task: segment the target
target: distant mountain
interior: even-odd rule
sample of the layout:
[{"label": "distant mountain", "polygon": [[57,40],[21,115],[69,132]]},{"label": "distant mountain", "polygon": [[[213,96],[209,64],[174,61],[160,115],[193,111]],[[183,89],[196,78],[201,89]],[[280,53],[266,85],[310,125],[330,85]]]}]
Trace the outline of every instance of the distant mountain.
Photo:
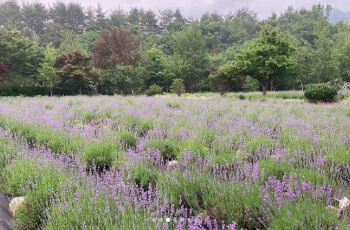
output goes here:
[{"label": "distant mountain", "polygon": [[345,12],[335,8],[330,12],[329,19],[329,23],[334,24],[335,24],[340,21],[342,21],[350,23],[350,12]]}]

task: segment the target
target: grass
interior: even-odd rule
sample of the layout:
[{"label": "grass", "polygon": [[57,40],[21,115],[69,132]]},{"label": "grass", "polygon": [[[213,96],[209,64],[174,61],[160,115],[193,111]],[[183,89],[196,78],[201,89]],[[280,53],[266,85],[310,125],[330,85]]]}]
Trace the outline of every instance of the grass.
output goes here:
[{"label": "grass", "polygon": [[[0,191],[16,196],[26,195],[28,202],[19,210],[16,222],[16,229],[98,229],[179,229],[202,228],[213,229],[215,224],[235,224],[238,229],[326,229],[338,227],[345,230],[350,220],[326,209],[327,205],[332,204],[333,197],[350,196],[349,183],[350,175],[348,157],[350,138],[348,128],[350,124],[349,111],[346,100],[332,104],[310,104],[301,100],[299,92],[270,93],[272,98],[259,98],[257,94],[228,94],[222,98],[212,97],[212,94],[186,95],[182,97],[161,96],[157,97],[118,97],[4,98],[0,103],[0,126],[7,130],[0,129]],[[184,218],[184,222],[164,222],[164,218],[179,219]],[[176,166],[168,166],[169,160],[177,160]]]}]

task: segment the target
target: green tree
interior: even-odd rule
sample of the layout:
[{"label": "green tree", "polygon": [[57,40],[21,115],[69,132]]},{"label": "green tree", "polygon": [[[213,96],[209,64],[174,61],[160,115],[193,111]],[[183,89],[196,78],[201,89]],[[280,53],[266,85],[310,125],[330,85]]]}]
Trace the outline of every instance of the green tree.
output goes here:
[{"label": "green tree", "polygon": [[200,29],[195,25],[193,24],[187,28],[183,31],[179,32],[174,35],[174,49],[175,55],[179,56],[183,60],[190,66],[189,70],[186,74],[184,78],[184,83],[187,91],[192,92],[194,87],[200,80],[205,78],[205,71],[209,66],[209,55],[204,42]]},{"label": "green tree", "polygon": [[22,5],[22,11],[24,22],[25,25],[32,30],[39,36],[43,35],[45,30],[46,25],[49,18],[48,11],[43,3],[33,3],[27,4],[29,3]]},{"label": "green tree", "polygon": [[174,78],[183,78],[189,70],[189,65],[182,60],[179,56],[173,55],[167,55],[163,53],[159,48],[153,47],[144,55],[143,61],[141,65],[147,69],[148,78],[147,76],[146,83],[147,87],[152,86],[150,85],[156,84],[164,87],[165,91],[169,93],[170,86]]},{"label": "green tree", "polygon": [[162,65],[163,69],[160,74],[161,74],[162,78],[162,82],[165,88],[166,92],[168,92],[170,88],[170,86],[174,79],[179,78],[183,79],[184,76],[189,72],[191,67],[189,64],[179,57],[175,55],[164,55],[161,60]]},{"label": "green tree", "polygon": [[226,65],[215,68],[214,67],[209,76],[209,79],[214,86],[216,88],[217,88],[221,96],[223,96],[225,92],[226,91],[230,88],[230,84],[231,80],[229,73],[230,72],[226,69],[233,65],[228,64],[227,68]]},{"label": "green tree", "polygon": [[340,27],[338,32],[335,36],[335,41],[334,48],[332,52],[332,60],[334,65],[336,69],[335,75],[345,81],[350,81],[350,25],[346,24],[339,24],[338,27]]},{"label": "green tree", "polygon": [[58,50],[59,50],[60,53],[67,53],[72,51],[81,50],[79,51],[83,50],[79,37],[81,35],[78,35],[71,30],[63,30],[62,33],[63,39]]},{"label": "green tree", "polygon": [[45,49],[44,51],[45,59],[44,57],[44,62],[40,65],[39,72],[39,80],[43,86],[44,86],[50,90],[50,94],[52,97],[53,93],[53,89],[58,86],[59,82],[60,84],[60,79],[56,72],[55,64],[57,59],[57,53],[55,49],[52,45],[53,44],[48,44]]},{"label": "green tree", "polygon": [[0,29],[2,25],[3,26],[6,27],[13,26],[11,27],[21,28],[22,26],[22,18],[21,9],[16,0],[8,0],[4,1],[1,1],[0,4]]},{"label": "green tree", "polygon": [[89,31],[85,33],[78,36],[77,38],[77,42],[78,42],[80,47],[84,50],[89,53],[93,53],[93,49],[96,43],[99,41],[100,37],[100,33],[92,31]]},{"label": "green tree", "polygon": [[102,90],[101,91],[108,94],[112,94],[115,93],[124,95],[135,94],[140,94],[145,91],[145,87],[144,76],[146,75],[146,71],[143,67],[135,66],[117,65],[114,69],[103,70],[102,76],[103,80],[103,85],[101,85]]},{"label": "green tree", "polygon": [[201,17],[200,22],[200,26],[206,45],[206,46],[211,52],[212,53],[217,53],[223,49],[225,45],[223,44],[222,43],[222,31],[224,30],[225,24],[223,17],[220,14],[216,13],[206,13]]},{"label": "green tree", "polygon": [[127,23],[127,21],[128,15],[126,11],[120,8],[117,8],[111,12],[110,17],[109,24],[110,22],[110,27],[116,27],[121,28],[126,27]]},{"label": "green tree", "polygon": [[160,17],[159,15],[160,21],[160,29],[164,32],[168,31],[172,31],[174,32],[183,30],[188,22],[183,16],[181,11],[178,9],[174,10],[170,9],[160,10]]},{"label": "green tree", "polygon": [[175,78],[177,79],[174,79],[172,84],[170,88],[171,88],[171,92],[175,93],[180,97],[182,93],[186,92],[185,91],[185,88],[183,79]]},{"label": "green tree", "polygon": [[79,3],[75,3],[71,2],[67,5],[67,11],[68,21],[67,21],[71,26],[71,30],[72,28],[75,33],[81,34],[84,32],[85,28],[85,16],[84,9]]},{"label": "green tree", "polygon": [[40,41],[41,45],[45,46],[46,44],[51,43],[52,43],[55,49],[59,48],[61,44],[64,39],[64,34],[67,30],[65,29],[63,25],[57,23],[49,22],[46,27],[45,30],[44,34],[40,36]]},{"label": "green tree", "polygon": [[335,78],[334,74],[336,73],[335,68],[333,64],[332,57],[332,53],[334,49],[334,43],[330,35],[328,26],[325,22],[323,25],[321,20],[317,23],[319,24],[316,32],[317,38],[315,41],[314,50],[312,54],[312,63],[313,63],[311,71],[311,77],[318,80],[318,83],[322,82],[326,82],[331,80]]},{"label": "green tree", "polygon": [[104,12],[100,3],[98,3],[97,6],[97,8],[92,10],[89,13],[88,11],[89,17],[89,21],[87,27],[87,31],[102,32],[100,31],[108,29],[108,20],[106,17],[106,13]]},{"label": "green tree", "polygon": [[147,10],[149,11],[143,12],[145,13],[141,15],[141,28],[142,28],[144,32],[150,32],[157,33],[158,31],[158,20],[155,14],[152,10]]},{"label": "green tree", "polygon": [[222,30],[222,43],[229,45],[236,44],[241,45],[245,42],[248,41],[257,36],[260,28],[260,24],[257,18],[257,14],[247,8],[241,8],[234,13],[226,16],[225,26]]},{"label": "green tree", "polygon": [[59,25],[63,26],[68,23],[69,23],[69,18],[67,9],[67,5],[63,2],[61,1],[57,1],[52,5],[50,6],[49,10],[49,14],[50,18],[53,22],[54,23],[61,24]]},{"label": "green tree", "polygon": [[37,75],[37,71],[43,57],[40,49],[38,46],[36,37],[28,37],[24,35],[19,31],[15,29],[11,29],[0,28],[0,61],[4,62],[8,66],[10,75],[14,75],[10,78],[15,81],[17,76],[19,79],[18,83],[23,84],[29,81],[33,81],[34,77]]},{"label": "green tree", "polygon": [[128,16],[127,20],[130,25],[139,25],[140,23],[140,10],[138,8],[132,7],[134,8],[131,8],[128,14]]},{"label": "green tree", "polygon": [[235,66],[237,73],[251,76],[259,81],[263,90],[263,94],[265,97],[268,86],[273,79],[289,74],[296,66],[296,60],[291,56],[293,49],[287,39],[282,34],[279,28],[272,28],[268,25],[264,25],[261,31],[258,38],[254,39],[250,42],[245,44],[241,51],[236,55]]},{"label": "green tree", "polygon": [[76,93],[82,94],[83,89],[89,91],[89,83],[93,82],[92,76],[94,75],[92,65],[92,56],[81,51],[72,51],[72,52],[61,54],[59,57],[59,64],[57,72],[61,78],[62,87],[65,89],[70,90],[73,94]]}]

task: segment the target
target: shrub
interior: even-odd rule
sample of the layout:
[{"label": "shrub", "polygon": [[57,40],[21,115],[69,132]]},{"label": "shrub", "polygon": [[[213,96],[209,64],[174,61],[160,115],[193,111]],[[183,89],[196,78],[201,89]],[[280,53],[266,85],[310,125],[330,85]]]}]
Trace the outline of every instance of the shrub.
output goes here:
[{"label": "shrub", "polygon": [[186,93],[185,92],[184,82],[183,79],[175,78],[177,79],[174,79],[172,84],[170,88],[171,90],[171,92],[175,93],[179,96],[181,96],[182,93]]},{"label": "shrub", "polygon": [[132,167],[130,167],[127,173],[130,173],[131,178],[133,178],[134,182],[146,190],[151,183],[154,187],[155,186],[159,176],[159,172],[156,167],[154,167],[147,162],[141,162],[143,163],[139,163]]},{"label": "shrub", "polygon": [[312,84],[307,86],[304,93],[306,99],[307,99],[312,102],[318,102],[316,101],[327,102],[334,101],[336,97],[337,93],[337,88],[329,84],[323,83],[319,84]]},{"label": "shrub", "polygon": [[266,223],[267,218],[265,217],[263,203],[262,199],[259,195],[260,190],[256,185],[252,184],[248,186],[244,183],[239,182],[231,183],[226,183],[222,182],[216,178],[212,177],[207,174],[198,174],[192,170],[187,176],[183,176],[180,172],[170,173],[159,177],[159,186],[161,194],[164,194],[171,203],[178,207],[182,205],[185,207],[191,207],[195,215],[201,213],[204,218],[209,217],[212,219],[216,219],[220,222],[230,223],[233,221],[237,221],[238,227],[245,229],[253,229],[262,228]]},{"label": "shrub", "polygon": [[337,218],[337,212],[333,212],[328,210],[321,204],[315,203],[315,201],[307,197],[303,199],[303,202],[292,202],[288,205],[284,207],[274,215],[273,216],[269,225],[272,229],[346,229],[346,220]]},{"label": "shrub", "polygon": [[178,102],[169,102],[165,105],[169,108],[174,109],[179,109],[181,106],[182,105]]},{"label": "shrub", "polygon": [[146,89],[146,95],[149,96],[153,96],[158,94],[162,94],[162,89],[163,91],[162,87],[156,84],[151,85],[148,89],[147,91]]},{"label": "shrub", "polygon": [[127,131],[120,131],[119,134],[121,141],[121,143],[124,149],[136,147],[137,142],[137,138],[133,132]]},{"label": "shrub", "polygon": [[1,190],[5,193],[10,194],[13,196],[26,196],[27,201],[19,209],[16,213],[16,219],[14,224],[15,229],[41,229],[41,226],[46,214],[45,210],[49,204],[50,200],[54,194],[59,192],[60,184],[69,179],[68,178],[68,174],[63,170],[60,162],[51,162],[47,160],[44,155],[27,156],[22,156],[22,158],[7,166],[1,173],[0,178],[2,178],[1,185]]},{"label": "shrub", "polygon": [[89,169],[93,169],[93,167],[97,167],[98,171],[104,168],[110,168],[116,155],[116,151],[117,153],[119,149],[119,146],[118,146],[112,142],[100,141],[102,142],[97,143],[93,143],[89,145],[86,146],[84,150],[86,163]]},{"label": "shrub", "polygon": [[176,144],[172,142],[168,139],[163,140],[159,138],[154,138],[156,139],[149,140],[145,142],[145,148],[153,148],[159,150],[163,159],[168,160],[176,159],[178,150],[176,147]]}]

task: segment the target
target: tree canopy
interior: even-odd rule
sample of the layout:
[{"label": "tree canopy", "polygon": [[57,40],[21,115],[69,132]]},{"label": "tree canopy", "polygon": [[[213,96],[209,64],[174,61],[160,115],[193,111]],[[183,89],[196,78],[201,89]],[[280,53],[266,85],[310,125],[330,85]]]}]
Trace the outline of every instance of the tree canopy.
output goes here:
[{"label": "tree canopy", "polygon": [[273,28],[267,24],[263,26],[263,27],[258,37],[247,43],[245,45],[240,52],[236,55],[234,67],[237,74],[242,74],[251,76],[259,81],[263,90],[263,95],[265,95],[269,84],[274,79],[290,73],[293,71],[296,65],[296,61],[292,56],[293,49],[288,41],[286,37],[282,36],[282,32],[277,28]]},{"label": "tree canopy", "polygon": [[[69,94],[97,92],[104,93],[143,93],[152,86],[157,85],[157,89],[169,92],[174,79],[182,79],[187,92],[208,91],[217,90],[222,94],[226,91],[242,91],[257,90],[257,81],[260,85],[259,89],[265,94],[267,89],[276,90],[304,89],[304,85],[332,81],[350,81],[349,43],[350,33],[350,25],[345,22],[331,24],[328,20],[332,7],[314,4],[310,9],[289,7],[279,15],[275,13],[266,19],[260,20],[256,13],[247,8],[242,8],[227,14],[207,12],[197,19],[186,18],[180,9],[167,9],[157,12],[151,9],[133,8],[127,10],[119,7],[111,11],[107,11],[99,4],[85,8],[78,3],[58,1],[50,5],[38,2],[20,4],[15,0],[5,0],[0,2],[0,45],[1,81],[2,85],[43,87],[62,94]],[[48,43],[51,51],[61,57],[60,62],[53,65],[47,61]],[[83,58],[89,59],[88,65],[72,64],[73,60]],[[62,65],[63,57],[67,57],[75,70],[67,68],[67,63]],[[77,75],[78,71],[85,74]]]}]

